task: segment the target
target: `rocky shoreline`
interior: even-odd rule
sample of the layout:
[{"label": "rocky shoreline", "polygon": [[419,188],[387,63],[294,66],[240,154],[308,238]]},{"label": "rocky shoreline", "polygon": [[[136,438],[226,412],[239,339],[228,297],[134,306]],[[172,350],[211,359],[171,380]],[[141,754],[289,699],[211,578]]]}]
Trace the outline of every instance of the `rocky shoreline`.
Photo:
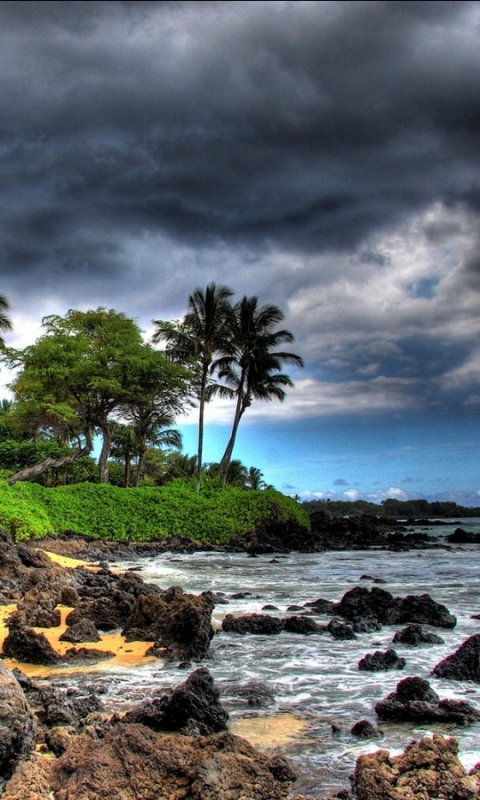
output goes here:
[{"label": "rocky shoreline", "polygon": [[[0,602],[12,611],[7,620],[8,633],[3,644],[3,658],[33,664],[86,664],[112,656],[101,647],[100,632],[120,629],[126,642],[144,642],[146,655],[172,660],[191,673],[175,689],[157,693],[122,714],[108,712],[95,685],[61,688],[32,681],[20,670],[0,665],[0,775],[6,800],[60,800],[105,798],[191,800],[279,800],[292,796],[297,773],[285,758],[267,755],[228,731],[228,717],[208,669],[191,667],[206,656],[214,633],[211,622],[213,607],[223,599],[208,591],[192,596],[176,586],[163,590],[131,571],[116,575],[106,566],[107,554],[118,560],[120,552],[152,554],[151,545],[119,547],[69,535],[40,543],[15,544],[7,534],[0,532]],[[443,639],[422,629],[423,625],[447,631],[455,628],[456,617],[427,594],[396,597],[379,586],[357,586],[346,592],[337,604],[318,598],[283,618],[266,613],[224,617],[223,628],[244,636],[258,633],[275,635],[284,630],[303,636],[357,638],[386,624],[400,626],[392,643],[408,641],[427,646]],[[480,791],[480,764],[468,776],[457,757],[456,740],[438,735],[410,745],[402,756],[392,758],[385,750],[358,759],[351,786],[334,796],[348,800],[395,800],[418,797],[447,800],[478,798]],[[438,697],[426,680],[410,675],[398,682],[396,690],[375,706],[378,724],[391,720],[428,724],[471,725],[480,722],[480,711],[468,702]],[[480,638],[477,634],[436,665],[432,673],[456,680],[480,681]],[[393,649],[367,654],[357,667],[368,670],[402,670],[405,665]],[[94,571],[83,566],[70,570],[51,561],[46,549],[101,561]],[[382,733],[375,721],[359,720],[351,729],[351,736],[376,740]],[[60,630],[62,606],[68,606],[61,654],[37,628]],[[316,621],[318,615],[331,617],[325,626]],[[177,540],[178,548],[198,546]]]}]

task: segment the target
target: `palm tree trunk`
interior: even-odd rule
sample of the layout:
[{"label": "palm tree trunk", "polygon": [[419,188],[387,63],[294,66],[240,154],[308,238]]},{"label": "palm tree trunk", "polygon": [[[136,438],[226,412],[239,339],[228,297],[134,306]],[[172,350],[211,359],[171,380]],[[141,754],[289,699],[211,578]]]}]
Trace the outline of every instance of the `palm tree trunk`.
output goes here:
[{"label": "palm tree trunk", "polygon": [[130,484],[131,460],[130,451],[126,450],[125,454],[124,471],[124,488],[129,488]]},{"label": "palm tree trunk", "polygon": [[205,401],[207,377],[207,371],[208,367],[205,364],[202,371],[201,381],[199,407],[198,447],[197,452],[196,485],[197,492],[200,492],[203,460],[204,419]]},{"label": "palm tree trunk", "polygon": [[219,470],[222,477],[222,487],[225,488],[227,481],[227,477],[236,438],[238,427],[242,416],[246,407],[243,396],[243,380],[241,384],[242,389],[239,389],[239,393],[237,397],[237,401],[234,419],[231,434],[224,453],[221,460]]}]

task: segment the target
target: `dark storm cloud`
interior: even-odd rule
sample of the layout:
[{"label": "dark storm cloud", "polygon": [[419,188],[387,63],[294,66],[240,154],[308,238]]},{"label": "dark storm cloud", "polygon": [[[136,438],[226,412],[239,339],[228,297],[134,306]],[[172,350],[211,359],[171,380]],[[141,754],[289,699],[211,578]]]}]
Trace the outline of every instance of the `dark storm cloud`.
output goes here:
[{"label": "dark storm cloud", "polygon": [[[478,138],[480,119],[480,63],[476,34],[465,38],[466,17],[476,11],[475,3],[346,2],[342,3],[11,3],[1,3],[2,75],[0,82],[0,172],[3,201],[23,211],[37,205],[47,216],[52,251],[69,215],[71,225],[110,225],[116,215],[120,232],[152,228],[198,242],[211,235],[235,242],[271,240],[304,250],[353,247],[374,230],[438,198],[463,199],[480,181]],[[37,263],[45,263],[45,252],[39,249]]]}]

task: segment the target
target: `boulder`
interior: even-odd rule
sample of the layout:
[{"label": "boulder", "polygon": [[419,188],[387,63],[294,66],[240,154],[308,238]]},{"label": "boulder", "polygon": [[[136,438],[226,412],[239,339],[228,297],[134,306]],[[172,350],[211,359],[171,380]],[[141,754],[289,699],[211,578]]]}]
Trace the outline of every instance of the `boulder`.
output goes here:
[{"label": "boulder", "polygon": [[455,652],[444,659],[434,667],[433,674],[438,677],[456,680],[468,680],[480,682],[480,634],[475,634],[465,640]]},{"label": "boulder", "polygon": [[367,653],[358,663],[359,670],[370,671],[384,671],[392,669],[404,669],[406,662],[404,658],[398,656],[394,649],[389,649],[384,652],[377,650],[373,654]]},{"label": "boulder", "polygon": [[171,587],[160,595],[141,595],[137,600],[131,616],[122,632],[128,641],[155,641],[155,648],[165,648],[169,658],[181,661],[198,660],[205,657],[214,634],[211,622],[211,615],[215,605],[211,592],[204,592],[198,596],[185,593],[180,587]]},{"label": "boulder", "polygon": [[395,692],[390,693],[386,698],[376,704],[375,711],[381,719],[399,722],[412,722],[426,724],[439,722],[460,725],[467,725],[480,719],[480,712],[470,704],[464,701],[447,699],[441,700],[425,679],[418,677],[407,677],[398,683]]},{"label": "boulder", "polygon": [[444,640],[440,636],[423,630],[421,624],[411,624],[401,630],[396,632],[393,638],[393,643],[398,643],[416,646],[424,644],[443,644]]},{"label": "boulder", "polygon": [[315,613],[323,615],[332,615],[334,607],[334,603],[323,598],[318,598],[317,600],[305,603],[305,608],[311,608]]},{"label": "boulder", "polygon": [[387,750],[380,750],[373,754],[363,755],[358,758],[353,779],[356,800],[411,800],[423,798],[430,800],[476,800],[480,786],[479,776],[468,776],[457,757],[458,745],[455,739],[446,739],[440,735],[434,735],[433,739],[426,738],[408,745],[404,753],[392,758]]},{"label": "boulder", "polygon": [[418,596],[409,595],[399,600],[398,607],[398,611],[397,622],[402,623],[410,622],[448,629],[453,629],[456,625],[456,617],[450,613],[444,605],[433,600],[429,594],[425,594]]},{"label": "boulder", "polygon": [[346,624],[337,620],[333,619],[327,624],[327,629],[334,639],[341,640],[352,640],[357,638],[355,633],[351,625]]},{"label": "boulder", "polygon": [[334,605],[335,613],[351,621],[355,621],[365,618],[373,618],[384,624],[409,623],[424,624],[451,629],[456,626],[456,619],[444,605],[433,600],[429,594],[418,596],[410,595],[403,598],[395,598],[389,591],[376,587],[370,589],[362,586],[353,588],[344,594],[340,602]]},{"label": "boulder", "polygon": [[352,735],[358,738],[374,738],[383,736],[383,732],[378,729],[374,724],[367,720],[360,720],[353,725],[350,731],[351,735]]},{"label": "boulder", "polygon": [[35,754],[27,761],[22,761],[17,767],[13,775],[7,785],[5,791],[2,795],[2,800],[52,800],[52,793],[50,785],[50,780],[51,760],[39,754]]},{"label": "boulder", "polygon": [[135,599],[133,595],[113,588],[111,595],[103,595],[95,599],[81,600],[74,609],[68,615],[66,619],[67,625],[73,626],[80,622],[87,620],[95,625],[96,628],[103,631],[109,631],[121,628],[126,624],[134,609],[135,603]]},{"label": "boulder", "polygon": [[38,627],[47,628],[60,626],[61,620],[61,613],[56,607],[60,597],[59,593],[55,592],[45,591],[38,587],[33,587],[25,593],[22,599],[17,605],[18,610],[24,612],[26,624],[32,627]]},{"label": "boulder", "polygon": [[284,631],[292,633],[305,634],[307,635],[321,632],[321,628],[312,618],[307,616],[292,616],[284,619]]},{"label": "boulder", "polygon": [[19,684],[12,674],[4,665],[0,662],[0,777],[8,779],[12,774],[17,764],[28,757],[35,747],[36,725],[33,713]]},{"label": "boulder", "polygon": [[3,643],[3,655],[24,662],[45,665],[52,665],[56,664],[61,660],[59,656],[52,647],[43,633],[37,633],[25,624],[25,616],[23,612],[16,611],[9,617],[8,624],[9,632]]},{"label": "boulder", "polygon": [[140,723],[156,731],[180,731],[189,735],[207,735],[227,730],[228,715],[220,703],[219,698],[219,693],[207,668],[203,667],[198,669],[189,676],[185,682],[171,691],[137,705],[123,716],[123,723]]},{"label": "boulder", "polygon": [[116,800],[158,800],[162,798],[189,798],[193,800],[252,800],[283,800],[290,792],[296,773],[285,759],[260,753],[245,740],[226,732],[207,737],[170,737],[139,724],[118,724],[103,740],[94,740],[84,735],[77,737],[62,756],[52,765],[51,784],[56,800]]},{"label": "boulder", "polygon": [[75,644],[86,642],[97,642],[101,640],[101,638],[92,620],[87,618],[85,618],[73,625],[68,627],[64,633],[59,638],[59,640],[69,642]]},{"label": "boulder", "polygon": [[279,634],[284,628],[284,620],[270,615],[253,613],[252,614],[236,617],[231,614],[226,615],[222,623],[222,630],[226,632],[232,632],[244,635],[247,634],[255,634],[272,635]]}]

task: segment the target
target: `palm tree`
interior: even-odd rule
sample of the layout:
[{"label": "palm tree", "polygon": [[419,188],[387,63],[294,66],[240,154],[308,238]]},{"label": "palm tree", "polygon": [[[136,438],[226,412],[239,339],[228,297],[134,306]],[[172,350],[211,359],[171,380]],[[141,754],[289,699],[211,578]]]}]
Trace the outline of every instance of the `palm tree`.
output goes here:
[{"label": "palm tree", "polygon": [[[0,295],[0,330],[6,332],[12,330],[13,327],[10,319],[7,314],[10,308],[9,302],[5,295]],[[4,347],[4,341],[2,337],[0,337],[0,346]]]},{"label": "palm tree", "polygon": [[246,488],[257,491],[266,488],[267,486],[266,482],[263,479],[263,474],[260,469],[255,467],[251,466],[248,470],[246,482]]},{"label": "palm tree", "polygon": [[237,398],[231,435],[220,463],[220,470],[225,484],[239,424],[244,413],[254,399],[269,401],[275,398],[283,402],[286,395],[283,387],[293,387],[293,382],[289,376],[280,372],[283,364],[303,366],[303,361],[301,357],[290,352],[274,350],[280,344],[293,341],[293,334],[286,329],[274,330],[284,317],[282,312],[277,306],[269,305],[259,306],[257,296],[245,297],[232,310],[229,316],[229,334],[226,345],[227,355],[217,360],[214,365],[218,372],[219,378],[225,380],[223,385],[212,387],[210,393],[217,393],[222,397]]},{"label": "palm tree", "polygon": [[189,357],[199,364],[199,385],[198,390],[199,412],[197,460],[196,479],[197,491],[200,491],[203,453],[204,415],[209,377],[215,368],[215,358],[225,352],[226,320],[231,311],[229,299],[233,294],[231,288],[211,282],[204,291],[198,287],[188,299],[188,311],[182,323],[178,326],[160,321],[153,321],[157,329],[152,340],[157,342],[163,339],[167,341],[167,353],[179,360]]}]

